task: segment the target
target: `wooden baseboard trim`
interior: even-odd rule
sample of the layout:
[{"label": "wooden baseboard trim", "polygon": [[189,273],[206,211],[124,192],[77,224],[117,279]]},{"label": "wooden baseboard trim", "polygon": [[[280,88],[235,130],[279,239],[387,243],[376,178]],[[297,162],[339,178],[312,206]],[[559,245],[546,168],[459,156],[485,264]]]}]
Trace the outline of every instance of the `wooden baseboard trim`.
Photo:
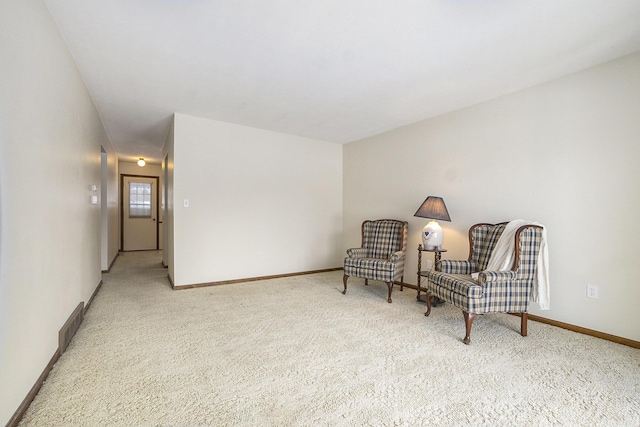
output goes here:
[{"label": "wooden baseboard trim", "polygon": [[103,282],[101,279],[98,285],[94,291],[92,295],[85,306],[83,314],[86,314],[89,308],[95,297],[98,293],[101,288]]},{"label": "wooden baseboard trim", "polygon": [[635,348],[640,348],[640,342],[606,333],[582,327],[551,319],[535,315],[529,314],[527,319],[558,327],[579,333],[610,341],[616,343]]},{"label": "wooden baseboard trim", "polygon": [[9,427],[17,427],[30,405],[35,398],[47,377],[60,356],[59,350],[56,351],[44,370],[38,379],[9,421],[6,426]]},{"label": "wooden baseboard trim", "polygon": [[[172,283],[172,288],[175,290],[191,289],[196,288],[214,286],[241,283],[255,281],[289,277],[312,274],[335,271],[342,270],[342,266],[337,268],[333,268],[301,272],[266,276],[255,277],[240,279],[228,280],[215,282],[211,282],[187,285],[179,285],[177,286]],[[169,278],[170,282],[171,278]]]}]

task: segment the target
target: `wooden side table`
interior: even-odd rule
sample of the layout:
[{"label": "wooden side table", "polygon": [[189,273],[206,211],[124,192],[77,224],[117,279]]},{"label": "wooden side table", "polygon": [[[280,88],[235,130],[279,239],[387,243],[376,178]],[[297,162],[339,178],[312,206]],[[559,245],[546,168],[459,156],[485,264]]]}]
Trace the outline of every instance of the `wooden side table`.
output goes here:
[{"label": "wooden side table", "polygon": [[433,268],[437,270],[437,264],[441,259],[441,255],[443,252],[447,252],[447,250],[442,248],[426,249],[420,244],[418,247],[418,261],[417,284],[417,300],[422,301],[420,298],[421,294],[421,290],[424,290],[426,293],[426,289],[420,287],[421,281],[423,276],[421,268],[421,264],[422,252],[434,252],[434,264]]}]

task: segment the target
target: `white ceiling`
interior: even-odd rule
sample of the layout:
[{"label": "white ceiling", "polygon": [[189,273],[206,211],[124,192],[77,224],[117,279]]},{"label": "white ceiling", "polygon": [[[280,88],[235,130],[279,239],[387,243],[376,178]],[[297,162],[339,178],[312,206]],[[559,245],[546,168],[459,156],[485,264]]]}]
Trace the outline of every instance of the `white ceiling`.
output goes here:
[{"label": "white ceiling", "polygon": [[632,0],[268,0],[45,0],[74,58],[115,147],[124,161],[143,156],[159,164],[172,113],[176,112],[340,143],[349,142],[480,102],[593,66],[640,50],[640,1]]}]

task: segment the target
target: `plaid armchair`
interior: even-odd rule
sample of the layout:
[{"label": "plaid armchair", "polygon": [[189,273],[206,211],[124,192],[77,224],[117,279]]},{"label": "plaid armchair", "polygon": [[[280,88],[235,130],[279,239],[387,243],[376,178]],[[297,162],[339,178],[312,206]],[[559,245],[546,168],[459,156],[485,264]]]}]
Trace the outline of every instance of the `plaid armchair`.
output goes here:
[{"label": "plaid armchair", "polygon": [[394,282],[399,279],[402,284],[406,251],[407,229],[409,223],[397,220],[384,219],[375,221],[367,220],[362,223],[362,248],[347,249],[347,256],[344,261],[344,273],[343,280],[344,288],[343,295],[347,290],[347,279],[351,276],[364,278],[367,286],[369,279],[385,282],[388,288],[388,303],[392,302],[391,295]]},{"label": "plaid armchair", "polygon": [[[539,251],[542,235],[542,227],[535,225],[524,225],[515,232],[515,244],[514,265],[510,271],[485,271],[491,255],[507,223],[491,224],[482,223],[472,226],[469,231],[470,251],[468,260],[441,260],[436,271],[425,272],[427,280],[427,311],[424,316],[429,316],[431,309],[431,296],[436,296],[461,309],[465,320],[466,334],[463,342],[469,345],[472,323],[477,314],[483,314],[492,312],[521,313],[521,336],[527,336],[527,313],[530,299],[534,284]],[[476,280],[472,277],[472,273],[479,273]]]}]

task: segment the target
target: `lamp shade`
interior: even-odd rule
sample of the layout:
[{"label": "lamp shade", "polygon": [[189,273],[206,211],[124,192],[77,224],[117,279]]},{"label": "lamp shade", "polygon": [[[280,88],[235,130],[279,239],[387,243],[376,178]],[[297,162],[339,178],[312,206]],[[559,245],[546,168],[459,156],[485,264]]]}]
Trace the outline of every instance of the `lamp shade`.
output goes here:
[{"label": "lamp shade", "polygon": [[432,220],[424,227],[422,232],[423,248],[427,250],[432,250],[441,249],[443,240],[444,233],[441,227],[436,220],[451,221],[446,205],[441,197],[433,196],[429,196],[422,204],[413,216],[427,218]]},{"label": "lamp shade", "polygon": [[443,199],[441,197],[433,196],[429,196],[422,204],[413,216],[427,218],[435,220],[451,221],[449,214]]}]

